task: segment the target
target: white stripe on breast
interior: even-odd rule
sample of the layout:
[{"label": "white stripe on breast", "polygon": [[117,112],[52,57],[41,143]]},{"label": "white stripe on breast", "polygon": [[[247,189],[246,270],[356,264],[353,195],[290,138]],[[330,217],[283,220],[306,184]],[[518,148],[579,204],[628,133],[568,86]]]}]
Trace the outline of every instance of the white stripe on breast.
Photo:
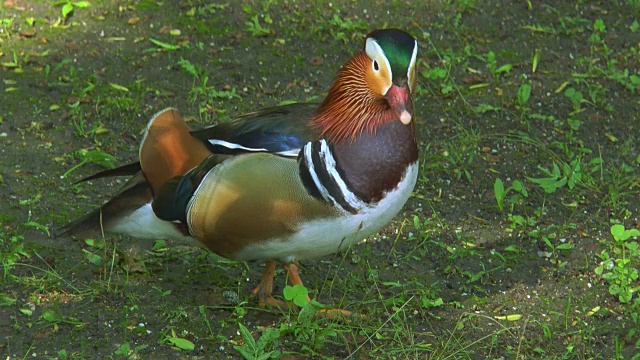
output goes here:
[{"label": "white stripe on breast", "polygon": [[330,202],[335,206],[337,205],[336,200],[330,195],[328,191],[322,183],[319,178],[316,172],[312,157],[312,147],[313,143],[310,142],[305,145],[303,149],[304,153],[304,160],[307,167],[309,173],[317,188],[324,200]]},{"label": "white stripe on breast", "polygon": [[326,141],[324,139],[320,140],[321,148],[320,156],[324,161],[324,166],[331,177],[338,186],[343,197],[352,208],[357,210],[364,208],[367,204],[356,196],[348,187],[344,180],[343,180],[336,167],[336,162]]}]

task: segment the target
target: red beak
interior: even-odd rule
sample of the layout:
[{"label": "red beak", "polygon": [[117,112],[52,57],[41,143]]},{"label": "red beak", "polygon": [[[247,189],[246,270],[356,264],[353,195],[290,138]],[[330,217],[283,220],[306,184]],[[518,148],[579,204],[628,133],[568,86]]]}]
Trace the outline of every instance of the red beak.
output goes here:
[{"label": "red beak", "polygon": [[407,125],[411,122],[413,113],[413,106],[412,101],[409,90],[407,86],[400,87],[394,84],[393,84],[385,96],[392,110],[398,115],[398,119],[405,125]]}]

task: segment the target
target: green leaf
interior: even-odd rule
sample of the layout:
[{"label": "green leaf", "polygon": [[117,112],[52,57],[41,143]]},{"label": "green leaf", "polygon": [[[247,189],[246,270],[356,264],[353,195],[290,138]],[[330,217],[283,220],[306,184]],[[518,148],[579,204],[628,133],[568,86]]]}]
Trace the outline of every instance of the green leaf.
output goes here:
[{"label": "green leaf", "polygon": [[606,29],[605,25],[602,19],[596,19],[593,26],[596,31],[600,32],[604,32]]},{"label": "green leaf", "polygon": [[639,244],[637,242],[633,241],[634,242],[629,242],[625,243],[625,247],[629,250],[630,250],[630,255],[633,256],[638,253],[638,251],[640,248]]},{"label": "green leaf", "polygon": [[278,351],[271,351],[267,353],[264,353],[256,358],[258,360],[266,360],[272,358],[280,358],[280,352]]},{"label": "green leaf", "polygon": [[619,285],[615,284],[611,284],[609,289],[609,293],[612,295],[618,295],[621,291],[621,289]]},{"label": "green leaf", "polygon": [[444,304],[442,298],[432,299],[427,298],[426,296],[422,296],[421,299],[422,305],[423,307],[428,309],[429,308],[441,306]]},{"label": "green leaf", "polygon": [[180,48],[180,46],[167,43],[151,38],[149,38],[150,41],[157,46],[162,48],[166,50],[176,50]]},{"label": "green leaf", "polygon": [[567,184],[567,178],[565,177],[559,179],[557,178],[533,178],[527,177],[528,180],[539,185],[548,193],[552,193],[563,186]]},{"label": "green leaf", "polygon": [[447,74],[447,70],[444,68],[440,67],[436,67],[436,68],[428,70],[423,71],[422,74],[425,77],[431,80],[435,80],[442,79],[446,78]]},{"label": "green leaf", "polygon": [[129,89],[126,87],[113,83],[109,83],[110,87],[111,87],[116,90],[124,92],[129,92]]},{"label": "green leaf", "polygon": [[106,167],[111,168],[115,167],[117,161],[115,157],[104,152],[99,150],[90,150],[85,152],[83,151],[80,155],[84,163],[96,163]]},{"label": "green leaf", "polygon": [[569,250],[573,248],[574,246],[571,244],[561,244],[557,246],[556,249],[561,250]]},{"label": "green leaf", "polygon": [[238,351],[244,358],[245,359],[250,360],[254,360],[256,357],[253,351],[253,349],[247,349],[245,344],[245,346],[234,346],[234,349]]},{"label": "green leaf", "polygon": [[494,183],[494,193],[499,209],[502,210],[504,205],[503,205],[505,194],[504,184],[500,178],[496,178],[495,182]]},{"label": "green leaf", "polygon": [[262,334],[256,345],[257,350],[258,349],[266,349],[269,343],[279,338],[280,336],[280,332],[278,329],[274,328],[266,328],[262,333]]},{"label": "green leaf", "polygon": [[82,8],[90,7],[91,5],[92,4],[87,1],[81,1],[77,2],[74,2],[73,5],[77,7]]},{"label": "green leaf", "polygon": [[509,245],[503,250],[505,251],[517,253],[521,252],[520,251],[519,247],[516,245]]},{"label": "green leaf", "polygon": [[130,345],[127,343],[123,344],[122,344],[118,350],[114,351],[115,354],[120,355],[126,356],[129,355],[130,351]]},{"label": "green leaf", "polygon": [[526,224],[526,220],[523,216],[517,215],[510,215],[509,218],[513,223],[518,225],[521,226],[525,226]]},{"label": "green leaf", "polygon": [[520,106],[525,106],[528,102],[530,98],[531,90],[531,85],[527,84],[524,84],[519,87],[517,95],[518,102]]},{"label": "green leaf", "polygon": [[506,64],[502,66],[495,71],[496,74],[505,73],[509,73],[512,68],[512,64]]},{"label": "green leaf", "polygon": [[76,6],[80,8],[85,8],[91,6],[91,3],[87,1],[78,1],[73,3],[73,6]]},{"label": "green leaf", "polygon": [[615,240],[619,241],[623,241],[627,239],[625,237],[624,239],[625,233],[625,227],[620,224],[616,224],[612,226],[610,231]]},{"label": "green leaf", "polygon": [[85,243],[87,246],[94,247],[98,249],[102,249],[104,246],[104,241],[100,240],[93,239],[89,238],[90,239],[85,239]]},{"label": "green leaf", "polygon": [[177,347],[182,350],[187,350],[189,351],[194,350],[195,346],[192,342],[188,340],[183,338],[174,337],[170,337],[166,339],[173,345]]},{"label": "green leaf", "polygon": [[0,306],[9,306],[15,304],[16,300],[15,298],[12,298],[7,295],[3,293],[1,294],[0,295]]},{"label": "green leaf", "polygon": [[502,109],[489,104],[483,103],[484,104],[480,104],[473,109],[475,113],[480,114],[484,114],[488,112],[498,112]]},{"label": "green leaf", "polygon": [[88,261],[97,266],[101,266],[103,265],[103,261],[102,257],[91,252],[85,249],[82,249],[83,252]]},{"label": "green leaf", "polygon": [[256,345],[255,339],[251,333],[242,323],[238,323],[239,328],[241,336],[242,336],[246,343],[250,348],[255,349]]},{"label": "green leaf", "polygon": [[308,295],[308,291],[302,284],[298,284],[293,286],[285,286],[283,293],[284,296],[287,301],[292,301],[298,306],[303,307],[309,302]]},{"label": "green leaf", "polygon": [[202,71],[200,68],[193,64],[189,61],[183,58],[181,58],[178,62],[179,65],[186,71],[191,75],[194,77],[199,78],[202,73]]},{"label": "green leaf", "polygon": [[30,316],[31,316],[33,312],[32,311],[31,309],[23,308],[18,310],[20,311],[20,312],[25,315]]},{"label": "green leaf", "polygon": [[625,291],[621,291],[619,295],[619,301],[623,303],[628,303],[631,301],[633,294],[630,290],[623,290]]},{"label": "green leaf", "polygon": [[27,227],[34,228],[39,230],[47,234],[47,236],[50,236],[50,232],[49,232],[48,228],[34,221],[29,221],[24,224]]},{"label": "green leaf", "polygon": [[594,271],[597,275],[602,275],[604,270],[603,267],[604,266],[597,266]]},{"label": "green leaf", "polygon": [[61,11],[62,16],[65,18],[73,11],[74,7],[72,3],[67,3],[63,5]]},{"label": "green leaf", "polygon": [[62,320],[61,316],[56,312],[50,309],[48,309],[43,312],[42,317],[42,318],[48,322],[55,323],[56,323]]}]

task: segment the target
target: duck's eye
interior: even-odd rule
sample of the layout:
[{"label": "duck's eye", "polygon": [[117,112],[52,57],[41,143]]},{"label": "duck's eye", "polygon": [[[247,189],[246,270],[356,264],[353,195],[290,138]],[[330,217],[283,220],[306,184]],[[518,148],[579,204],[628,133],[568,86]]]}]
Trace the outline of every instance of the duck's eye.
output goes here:
[{"label": "duck's eye", "polygon": [[374,71],[378,72],[380,70],[379,65],[377,61],[378,60],[373,60],[373,67]]}]

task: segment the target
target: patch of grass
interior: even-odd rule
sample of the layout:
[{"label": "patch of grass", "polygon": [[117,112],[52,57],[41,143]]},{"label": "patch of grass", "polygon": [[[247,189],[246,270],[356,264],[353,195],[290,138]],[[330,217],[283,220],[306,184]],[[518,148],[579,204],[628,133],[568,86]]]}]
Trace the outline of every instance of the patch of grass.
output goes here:
[{"label": "patch of grass", "polygon": [[55,2],[53,6],[60,6],[61,8],[61,13],[62,17],[66,19],[69,15],[71,15],[74,10],[78,8],[80,9],[90,7],[91,3],[88,1],[79,1],[75,2],[75,1],[64,0],[56,3]]},{"label": "patch of grass", "polygon": [[238,323],[240,333],[244,341],[244,345],[237,345],[233,347],[246,359],[249,360],[259,359],[264,360],[271,358],[278,359],[281,355],[280,351],[276,350],[268,350],[276,345],[277,345],[277,340],[280,336],[280,330],[273,328],[267,328],[263,329],[262,334],[257,342],[251,333],[242,323]]},{"label": "patch of grass", "polygon": [[117,163],[116,158],[102,151],[93,149],[95,150],[80,149],[73,154],[80,159],[79,163],[70,169],[65,172],[62,176],[64,178],[68,177],[69,174],[81,167],[88,164],[97,164],[105,167],[111,169],[115,167]]}]

